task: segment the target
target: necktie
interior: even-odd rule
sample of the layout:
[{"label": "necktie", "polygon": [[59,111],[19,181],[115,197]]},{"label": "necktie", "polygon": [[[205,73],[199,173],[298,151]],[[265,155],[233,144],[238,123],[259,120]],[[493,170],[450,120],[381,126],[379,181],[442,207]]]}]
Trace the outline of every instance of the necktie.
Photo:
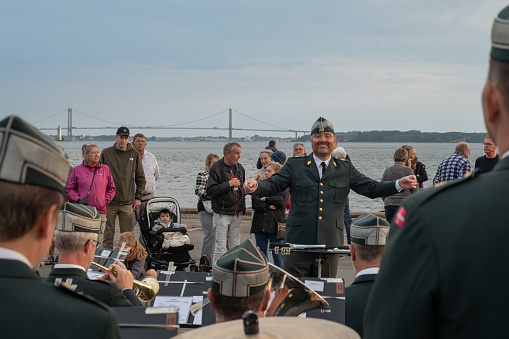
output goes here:
[{"label": "necktie", "polygon": [[327,168],[327,166],[325,162],[321,162],[320,166],[322,167],[322,177],[325,172]]}]

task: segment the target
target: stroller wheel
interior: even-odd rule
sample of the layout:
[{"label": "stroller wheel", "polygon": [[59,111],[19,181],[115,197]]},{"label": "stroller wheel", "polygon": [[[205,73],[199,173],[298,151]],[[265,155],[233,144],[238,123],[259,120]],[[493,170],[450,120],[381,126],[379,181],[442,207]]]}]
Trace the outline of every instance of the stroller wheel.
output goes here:
[{"label": "stroller wheel", "polygon": [[212,269],[210,259],[207,255],[205,255],[200,258],[200,266],[199,264],[200,271],[205,272],[210,272]]}]

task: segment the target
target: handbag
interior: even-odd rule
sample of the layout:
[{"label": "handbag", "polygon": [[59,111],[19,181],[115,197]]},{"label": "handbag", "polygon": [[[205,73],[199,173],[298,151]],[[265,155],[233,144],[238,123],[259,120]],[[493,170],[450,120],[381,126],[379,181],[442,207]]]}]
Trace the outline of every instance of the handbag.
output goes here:
[{"label": "handbag", "polygon": [[276,234],[276,240],[284,240],[285,238],[286,228],[286,224],[284,223],[278,223],[278,226]]},{"label": "handbag", "polygon": [[214,213],[212,209],[211,200],[202,200],[202,203],[206,212],[211,215],[215,214]]},{"label": "handbag", "polygon": [[95,169],[94,172],[91,184],[86,197],[78,201],[79,204],[88,205],[89,203],[89,197],[93,183],[95,177],[96,171]]}]

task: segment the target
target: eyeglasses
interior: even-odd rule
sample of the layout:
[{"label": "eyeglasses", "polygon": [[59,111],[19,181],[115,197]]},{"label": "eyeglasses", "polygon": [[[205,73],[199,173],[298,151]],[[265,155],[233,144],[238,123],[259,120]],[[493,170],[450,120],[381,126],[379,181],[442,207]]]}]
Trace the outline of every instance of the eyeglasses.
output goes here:
[{"label": "eyeglasses", "polygon": [[85,248],[89,243],[91,241],[95,243],[96,243],[96,248],[99,248],[101,244],[101,243],[96,240],[92,239],[88,239],[85,245]]},{"label": "eyeglasses", "polygon": [[481,144],[485,147],[490,147],[494,145],[495,144],[487,143],[486,143]]}]

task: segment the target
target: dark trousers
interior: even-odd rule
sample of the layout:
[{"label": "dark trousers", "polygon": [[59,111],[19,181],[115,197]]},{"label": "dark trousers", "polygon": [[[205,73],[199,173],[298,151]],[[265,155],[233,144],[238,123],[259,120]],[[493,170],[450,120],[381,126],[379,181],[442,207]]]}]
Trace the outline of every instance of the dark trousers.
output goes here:
[{"label": "dark trousers", "polygon": [[[317,253],[308,253],[291,251],[290,255],[284,255],[284,270],[296,277],[318,277],[318,262],[314,259],[318,258]],[[327,259],[326,263],[322,266],[321,277],[328,277],[335,278],[337,274],[339,259],[339,254],[329,254],[325,256]]]},{"label": "dark trousers", "polygon": [[[276,239],[276,234],[263,232],[254,232],[256,242],[256,246],[259,247],[260,251],[267,257],[267,250],[269,242],[276,243],[281,243],[284,241]],[[278,267],[283,268],[283,256],[281,253],[277,254],[272,252],[273,262],[274,260],[274,265]]]},{"label": "dark trousers", "polygon": [[385,207],[385,215],[386,219],[390,224],[399,207],[399,205],[390,205]]},{"label": "dark trousers", "polygon": [[346,230],[347,236],[347,243],[350,244],[351,244],[350,232],[350,227],[352,223],[352,219],[350,211],[349,203],[349,199],[347,197],[344,212],[344,222]]}]

